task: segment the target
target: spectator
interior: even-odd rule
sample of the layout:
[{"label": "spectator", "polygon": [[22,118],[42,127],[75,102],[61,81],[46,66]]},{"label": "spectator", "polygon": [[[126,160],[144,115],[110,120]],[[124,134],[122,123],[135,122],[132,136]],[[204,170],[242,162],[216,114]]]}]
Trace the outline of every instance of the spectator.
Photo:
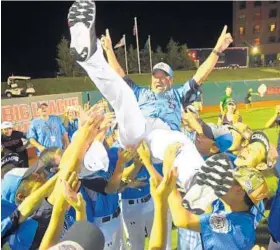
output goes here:
[{"label": "spectator", "polygon": [[219,115],[218,121],[218,125],[232,125],[238,122],[242,122],[242,117],[240,116],[238,110],[237,112],[237,107],[234,101],[232,100],[228,100],[228,101],[226,104],[226,105],[223,110],[224,111],[223,113]]},{"label": "spectator", "polygon": [[20,166],[27,168],[29,167],[27,150],[26,149],[29,143],[24,134],[24,133],[19,131],[13,130],[13,126],[11,122],[4,121],[1,126],[1,131],[2,135],[1,140],[2,152],[3,150],[4,155],[10,153],[17,153],[19,157],[20,161],[24,163]]},{"label": "spectator", "polygon": [[68,133],[69,142],[70,141],[71,141],[73,134],[77,131],[79,124],[79,111],[73,106],[68,106],[66,112],[64,116],[64,120],[63,123],[67,133]]},{"label": "spectator", "polygon": [[31,144],[36,147],[38,156],[45,148],[54,147],[63,148],[67,148],[69,141],[67,133],[59,117],[53,115],[49,115],[48,105],[45,103],[39,104],[38,112],[41,117],[32,120],[29,128],[28,135]]},{"label": "spectator", "polygon": [[229,99],[230,101],[232,98],[232,88],[233,87],[229,86],[227,88],[226,86],[225,94],[222,98],[220,102],[220,111],[222,115],[224,112],[224,110]]},{"label": "spectator", "polygon": [[276,105],[275,113],[269,120],[265,125],[265,128],[278,127],[280,126],[280,105],[278,105],[277,107]]}]

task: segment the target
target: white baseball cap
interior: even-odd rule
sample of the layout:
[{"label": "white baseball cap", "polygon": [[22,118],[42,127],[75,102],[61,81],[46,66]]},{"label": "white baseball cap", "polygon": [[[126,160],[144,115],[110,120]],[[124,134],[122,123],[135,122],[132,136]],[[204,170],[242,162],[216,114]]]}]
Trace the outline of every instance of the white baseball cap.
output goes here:
[{"label": "white baseball cap", "polygon": [[80,174],[80,178],[85,178],[93,176],[95,173],[101,170],[107,172],[109,167],[109,159],[108,154],[104,146],[101,142],[97,141],[94,141],[89,148],[85,155]]},{"label": "white baseball cap", "polygon": [[13,124],[11,122],[5,121],[3,123],[2,121],[1,128],[2,129],[13,128]]},{"label": "white baseball cap", "polygon": [[154,73],[159,70],[159,71],[163,71],[164,72],[170,76],[173,77],[174,73],[173,75],[173,71],[172,69],[168,64],[161,62],[159,63],[157,63],[153,68],[152,73]]}]

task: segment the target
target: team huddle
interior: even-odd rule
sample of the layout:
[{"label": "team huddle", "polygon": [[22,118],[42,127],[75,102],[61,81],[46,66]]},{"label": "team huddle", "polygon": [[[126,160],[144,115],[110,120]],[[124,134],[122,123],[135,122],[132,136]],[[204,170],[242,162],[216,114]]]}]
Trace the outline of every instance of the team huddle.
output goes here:
[{"label": "team huddle", "polygon": [[[68,119],[64,126],[56,117],[49,114],[47,104],[43,103],[37,108],[41,118],[33,120],[27,134],[27,139],[37,149],[38,161],[33,167],[13,168],[10,160],[2,161],[1,171],[2,183],[1,198],[2,202],[1,227],[2,246],[6,244],[12,249],[121,249],[144,250],[146,236],[150,237],[148,249],[172,249],[171,242],[172,222],[178,229],[178,250],[223,249],[225,245],[230,249],[252,249],[256,239],[256,227],[263,218],[265,209],[263,200],[269,197],[270,191],[264,172],[273,169],[277,163],[278,153],[265,134],[261,131],[253,131],[239,119],[234,119],[222,110],[218,125],[204,122],[200,117],[198,110],[191,104],[200,98],[202,84],[214,68],[220,55],[233,41],[225,26],[212,52],[190,80],[177,89],[172,87],[174,75],[172,68],[162,61],[153,67],[150,88],[140,87],[125,74],[115,56],[109,32],[97,40],[95,29],[96,7],[94,1],[77,1],[70,8],[68,18],[71,37],[70,51],[72,55],[92,80],[104,99],[91,107],[78,110],[74,108],[68,108]],[[280,241],[279,228],[273,224],[271,231],[272,241],[276,244]],[[223,103],[223,109],[230,110],[235,103],[231,98]],[[2,130],[10,129],[13,125],[2,122]]]}]

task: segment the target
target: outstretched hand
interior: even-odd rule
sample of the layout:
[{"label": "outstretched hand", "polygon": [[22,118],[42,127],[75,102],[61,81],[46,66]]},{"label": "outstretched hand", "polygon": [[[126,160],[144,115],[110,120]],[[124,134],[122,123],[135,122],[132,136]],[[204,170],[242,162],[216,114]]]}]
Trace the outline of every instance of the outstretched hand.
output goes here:
[{"label": "outstretched hand", "polygon": [[137,149],[138,154],[144,164],[145,165],[146,165],[150,164],[151,160],[151,156],[149,148],[146,142],[144,141],[142,141],[142,142]]},{"label": "outstretched hand", "polygon": [[219,38],[215,47],[216,50],[221,53],[222,52],[228,48],[229,46],[233,41],[232,37],[230,33],[227,33],[227,25],[225,25],[221,34]]},{"label": "outstretched hand", "polygon": [[111,38],[110,36],[109,29],[106,29],[106,32],[104,36],[103,34],[101,38],[101,42],[102,48],[103,48],[105,52],[112,50],[113,50]]},{"label": "outstretched hand", "polygon": [[164,176],[168,174],[171,168],[172,169],[174,166],[174,162],[177,155],[180,149],[183,145],[184,144],[178,143],[174,143],[167,147],[167,149],[165,150],[163,162],[163,172]]},{"label": "outstretched hand", "polygon": [[135,148],[132,146],[127,146],[124,150],[120,149],[118,151],[118,160],[123,164],[130,162],[136,155],[136,148]]},{"label": "outstretched hand", "polygon": [[150,179],[150,188],[151,194],[154,200],[168,201],[167,200],[168,198],[173,189],[176,187],[177,175],[177,168],[171,168],[173,169],[169,169],[167,173],[164,176],[163,180],[160,183],[156,178],[152,177]]},{"label": "outstretched hand", "polygon": [[75,210],[80,211],[82,211],[85,207],[85,202],[80,192],[77,195],[77,190],[79,189],[80,185],[77,174],[74,172],[73,172],[68,180],[68,181],[63,180],[63,195],[65,199],[71,207],[72,206]]}]

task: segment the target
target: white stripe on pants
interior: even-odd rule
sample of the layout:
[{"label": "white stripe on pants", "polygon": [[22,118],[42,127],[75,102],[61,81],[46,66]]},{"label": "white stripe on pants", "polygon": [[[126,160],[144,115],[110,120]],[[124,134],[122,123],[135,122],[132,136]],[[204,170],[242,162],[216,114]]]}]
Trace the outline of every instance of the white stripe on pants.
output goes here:
[{"label": "white stripe on pants", "polygon": [[153,158],[162,161],[166,148],[171,144],[178,142],[182,143],[183,146],[177,156],[174,164],[178,169],[178,180],[188,188],[189,181],[190,181],[199,168],[203,165],[204,161],[196,149],[194,144],[183,133],[176,131],[168,130],[167,125],[158,118],[146,120],[142,113],[132,90],[122,78],[109,66],[104,57],[100,42],[98,42],[98,48],[96,52],[87,62],[78,62],[85,70],[93,81],[101,93],[107,100],[113,108],[115,113],[119,128],[119,135],[120,141],[123,146],[130,145],[136,145],[143,139],[147,140]]}]

